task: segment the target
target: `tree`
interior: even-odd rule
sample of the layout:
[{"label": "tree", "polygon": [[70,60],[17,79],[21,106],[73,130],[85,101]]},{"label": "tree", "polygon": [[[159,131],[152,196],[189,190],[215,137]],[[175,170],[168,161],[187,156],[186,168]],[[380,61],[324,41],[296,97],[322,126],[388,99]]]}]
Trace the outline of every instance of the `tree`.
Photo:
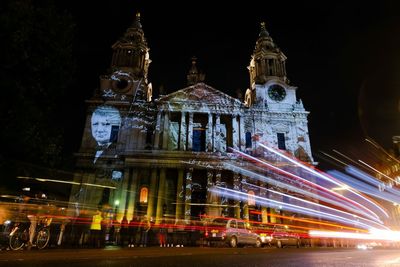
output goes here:
[{"label": "tree", "polygon": [[59,167],[63,157],[64,129],[63,122],[67,114],[63,108],[68,90],[74,85],[74,75],[76,64],[73,55],[73,37],[75,26],[73,17],[55,5],[57,1],[9,0],[4,3],[5,7],[0,14],[0,37],[3,46],[0,64],[0,86],[2,93],[0,100],[0,123],[2,127],[0,134],[1,147],[0,152],[1,163],[0,168],[12,176],[16,173],[9,161],[22,161],[49,167]]}]

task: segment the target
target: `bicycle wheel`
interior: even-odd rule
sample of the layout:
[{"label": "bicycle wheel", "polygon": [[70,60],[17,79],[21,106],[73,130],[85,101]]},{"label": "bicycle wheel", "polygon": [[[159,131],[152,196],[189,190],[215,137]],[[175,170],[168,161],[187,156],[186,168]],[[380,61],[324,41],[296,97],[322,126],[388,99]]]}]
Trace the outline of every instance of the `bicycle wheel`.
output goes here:
[{"label": "bicycle wheel", "polygon": [[28,240],[29,236],[28,232],[26,229],[24,230],[20,228],[19,228],[16,230],[10,235],[9,240],[9,245],[12,250],[20,250]]},{"label": "bicycle wheel", "polygon": [[42,249],[46,247],[47,246],[50,239],[50,232],[48,228],[41,228],[37,233],[36,244],[38,249]]}]

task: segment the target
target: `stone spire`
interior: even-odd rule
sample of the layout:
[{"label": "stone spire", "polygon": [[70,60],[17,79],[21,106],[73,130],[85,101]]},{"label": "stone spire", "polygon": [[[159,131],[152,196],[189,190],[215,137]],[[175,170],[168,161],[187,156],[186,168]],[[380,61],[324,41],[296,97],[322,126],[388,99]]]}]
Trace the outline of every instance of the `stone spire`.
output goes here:
[{"label": "stone spire", "polygon": [[198,71],[196,64],[197,59],[194,55],[191,60],[192,60],[192,64],[190,69],[187,75],[187,83],[188,85],[192,85],[196,84],[200,82],[203,82],[205,78],[205,74],[202,73]]},{"label": "stone spire", "polygon": [[148,69],[149,65],[151,61],[149,57],[149,51],[142,27],[140,20],[140,13],[136,13],[135,19],[131,26],[127,30],[123,36],[116,42],[112,45],[113,53],[111,67],[113,71],[118,70],[122,70],[127,71],[133,74],[137,78],[143,78],[147,79]]},{"label": "stone spire", "polygon": [[285,63],[286,57],[280,50],[276,45],[266,29],[265,23],[263,21],[260,25],[260,31],[258,40],[256,42],[255,48],[252,56],[251,57],[251,61],[248,67],[250,75],[250,84],[252,88],[256,84],[262,84],[266,83],[269,79],[274,78],[280,79],[284,82],[288,82],[286,76],[286,70]]}]

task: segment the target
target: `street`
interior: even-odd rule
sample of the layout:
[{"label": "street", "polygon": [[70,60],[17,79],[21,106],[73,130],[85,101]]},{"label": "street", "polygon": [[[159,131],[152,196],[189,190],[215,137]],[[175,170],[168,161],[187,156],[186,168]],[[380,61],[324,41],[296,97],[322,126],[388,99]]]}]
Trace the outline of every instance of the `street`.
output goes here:
[{"label": "street", "polygon": [[388,266],[400,266],[400,252],[396,249],[380,249],[366,250],[322,248],[287,248],[283,249],[271,248],[240,248],[236,249],[226,248],[195,248],[191,247],[179,248],[160,248],[156,247],[144,248],[127,248],[123,249],[112,247],[102,249],[52,249],[40,251],[36,250],[28,251],[0,251],[0,266],[50,266],[54,267],[71,266],[142,266],[188,266],[192,267],[201,266],[228,266],[232,267],[269,266],[274,267],[283,266],[287,267],[294,266],[328,266],[346,267],[351,266],[363,266],[368,267],[377,266],[381,267]]}]

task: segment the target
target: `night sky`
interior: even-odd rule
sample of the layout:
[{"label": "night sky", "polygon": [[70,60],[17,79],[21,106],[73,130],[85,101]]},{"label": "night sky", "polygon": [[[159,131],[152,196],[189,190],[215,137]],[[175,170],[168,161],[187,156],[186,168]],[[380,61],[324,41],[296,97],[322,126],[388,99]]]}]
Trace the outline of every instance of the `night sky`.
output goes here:
[{"label": "night sky", "polygon": [[190,58],[195,55],[198,59],[198,66],[206,75],[206,83],[234,97],[239,88],[243,94],[249,85],[248,65],[258,36],[261,21],[265,21],[268,32],[288,58],[286,62],[288,77],[292,85],[298,87],[297,96],[302,99],[306,110],[310,111],[309,120],[309,130],[313,152],[354,144],[365,136],[370,136],[383,146],[389,149],[392,136],[400,133],[399,115],[400,59],[400,5],[393,1],[378,1],[368,4],[362,1],[300,3],[300,1],[263,1],[258,4],[254,1],[243,2],[239,5],[230,3],[223,7],[214,7],[215,2],[196,1],[181,5],[163,4],[159,1],[148,2],[115,0],[103,3],[82,1],[78,3],[64,3],[76,20],[75,52],[78,60],[78,85],[71,94],[71,100],[75,107],[76,128],[71,136],[74,146],[79,147],[85,112],[84,100],[89,98],[98,86],[98,76],[105,73],[110,64],[112,54],[111,45],[121,36],[133,21],[136,12],[140,12],[142,25],[150,50],[151,64],[149,70],[149,79],[156,91],[162,85],[169,94],[186,86],[186,74],[190,66]]}]

